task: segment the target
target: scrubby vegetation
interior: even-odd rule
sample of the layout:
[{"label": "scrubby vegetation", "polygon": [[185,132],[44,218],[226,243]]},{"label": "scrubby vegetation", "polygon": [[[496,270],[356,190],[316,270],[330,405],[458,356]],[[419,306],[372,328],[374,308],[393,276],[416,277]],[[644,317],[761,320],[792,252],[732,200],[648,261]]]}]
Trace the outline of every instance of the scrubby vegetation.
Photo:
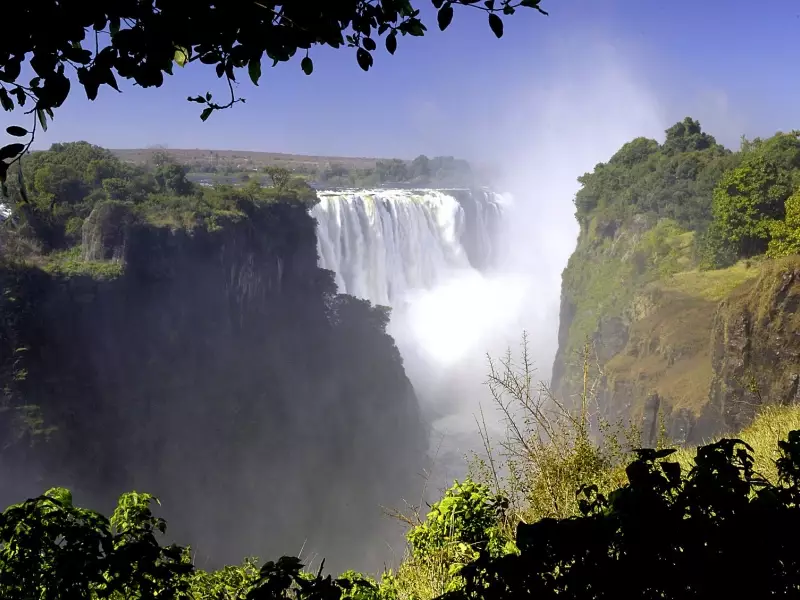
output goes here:
[{"label": "scrubby vegetation", "polygon": [[[110,519],[74,504],[69,491],[59,488],[7,509],[0,518],[0,590],[5,599],[111,598],[273,599],[314,600],[404,600],[517,598],[523,596],[596,599],[618,597],[694,598],[746,590],[752,595],[795,592],[800,584],[800,558],[791,537],[800,524],[800,414],[798,407],[768,408],[739,439],[723,439],[695,450],[637,449],[636,435],[621,441],[610,429],[599,447],[587,437],[588,407],[575,412],[548,402],[548,391],[533,389],[524,349],[517,362],[510,354],[492,369],[490,380],[497,406],[508,418],[507,436],[496,451],[487,437],[484,458],[474,463],[472,477],[451,487],[423,518],[410,522],[407,557],[398,570],[384,572],[379,579],[348,570],[334,580],[320,569],[306,570],[302,561],[288,556],[259,565],[257,558],[245,558],[241,564],[208,571],[195,566],[191,548],[160,542],[167,524],[152,512],[154,497],[141,493],[124,494]],[[731,581],[730,570],[745,550],[759,549],[747,563],[748,578]]]},{"label": "scrubby vegetation", "polygon": [[133,220],[161,226],[191,230],[198,227],[213,228],[221,221],[246,217],[252,206],[272,202],[294,202],[311,207],[316,201],[316,194],[302,180],[288,176],[280,180],[281,185],[263,186],[255,181],[244,187],[222,186],[208,188],[192,184],[187,178],[187,170],[164,152],[156,152],[147,166],[136,166],[122,162],[107,150],[84,142],[54,144],[48,151],[35,152],[13,167],[20,172],[9,179],[9,195],[12,202],[12,216],[4,223],[5,239],[14,236],[26,238],[45,255],[52,255],[53,270],[66,273],[80,271],[75,265],[65,265],[64,255],[75,259],[75,249],[81,242],[85,222],[96,208],[112,204],[127,207]]}]

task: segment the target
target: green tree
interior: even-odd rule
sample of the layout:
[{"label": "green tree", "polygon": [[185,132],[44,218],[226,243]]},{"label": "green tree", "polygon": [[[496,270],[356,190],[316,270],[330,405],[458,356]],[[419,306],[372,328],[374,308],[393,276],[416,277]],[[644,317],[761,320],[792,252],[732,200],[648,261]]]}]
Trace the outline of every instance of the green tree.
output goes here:
[{"label": "green tree", "polygon": [[673,154],[690,151],[704,150],[716,145],[716,141],[714,137],[703,132],[699,122],[687,116],[683,121],[677,123],[671,127],[666,132],[666,138],[664,144],[664,149],[667,154]]},{"label": "green tree", "polygon": [[171,193],[181,196],[185,196],[191,194],[193,190],[193,186],[186,176],[187,174],[183,166],[173,162],[168,162],[156,168],[153,174],[159,190],[162,193]]},{"label": "green tree", "polygon": [[785,219],[782,221],[777,221],[772,225],[771,238],[767,250],[767,255],[771,257],[776,257],[794,254],[800,254],[800,190],[796,190],[785,202]]},{"label": "green tree", "polygon": [[659,150],[659,145],[657,141],[652,139],[642,137],[638,137],[622,146],[612,157],[609,161],[610,164],[620,164],[629,167],[644,161],[650,156]]},{"label": "green tree", "polygon": [[270,177],[273,187],[279,190],[282,190],[286,188],[291,178],[291,172],[284,168],[273,166],[265,167],[264,172]]},{"label": "green tree", "polygon": [[721,236],[735,247],[737,255],[742,257],[751,256],[765,252],[777,223],[784,219],[787,200],[796,186],[800,169],[800,140],[795,134],[778,134],[745,154],[739,167],[728,172],[721,178],[714,192],[713,205],[714,222]]},{"label": "green tree", "polygon": [[412,179],[428,179],[431,175],[431,161],[426,155],[420,155],[412,161],[411,168],[411,175]]}]

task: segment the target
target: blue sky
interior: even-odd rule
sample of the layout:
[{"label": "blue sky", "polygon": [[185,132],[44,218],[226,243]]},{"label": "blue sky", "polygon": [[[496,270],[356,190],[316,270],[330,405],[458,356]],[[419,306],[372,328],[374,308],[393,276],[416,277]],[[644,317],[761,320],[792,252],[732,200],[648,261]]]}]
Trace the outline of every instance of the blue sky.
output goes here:
[{"label": "blue sky", "polygon": [[[77,87],[37,146],[46,148],[51,142],[83,139],[111,148],[149,147],[236,149],[331,155],[412,157],[418,154],[450,154],[488,160],[503,143],[504,130],[513,135],[528,117],[536,120],[536,98],[560,86],[569,85],[571,101],[590,104],[599,87],[616,85],[617,79],[597,80],[599,60],[652,101],[666,124],[691,113],[724,142],[734,146],[740,133],[764,135],[800,126],[800,4],[794,0],[747,1],[743,0],[542,0],[549,18],[528,9],[506,19],[505,36],[498,41],[489,30],[484,13],[466,8],[457,9],[452,25],[445,33],[439,32],[428,0],[419,0],[431,31],[424,39],[402,38],[395,57],[380,50],[370,73],[359,70],[352,50],[314,49],[315,74],[305,77],[297,60],[265,71],[260,87],[254,88],[243,72],[239,92],[248,102],[212,116],[205,124],[199,120],[200,106],[185,101],[186,95],[224,91],[211,70],[199,65],[176,72],[161,89],[140,90],[125,85],[122,95],[104,87],[98,100],[90,103]],[[23,123],[22,113],[0,115],[0,125]],[[582,89],[582,82],[594,77],[594,83]]]}]

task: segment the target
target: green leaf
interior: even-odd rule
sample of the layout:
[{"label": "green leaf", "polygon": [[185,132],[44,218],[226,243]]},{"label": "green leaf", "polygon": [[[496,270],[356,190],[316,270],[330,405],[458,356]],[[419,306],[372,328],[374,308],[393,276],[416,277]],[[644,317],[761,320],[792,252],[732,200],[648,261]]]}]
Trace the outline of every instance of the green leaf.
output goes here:
[{"label": "green leaf", "polygon": [[359,65],[364,71],[368,71],[373,64],[373,58],[369,52],[362,48],[357,49],[357,60]]},{"label": "green leaf", "polygon": [[438,12],[437,19],[438,17],[438,24],[441,31],[444,31],[450,24],[452,20],[454,12],[452,5],[448,1]]},{"label": "green leaf", "polygon": [[503,34],[503,23],[500,17],[494,13],[489,14],[489,23],[490,27],[497,38],[501,38]]},{"label": "green leaf", "polygon": [[8,158],[12,158],[20,154],[25,149],[25,145],[21,143],[13,143],[0,148],[0,160]]},{"label": "green leaf", "polygon": [[303,71],[306,75],[311,75],[313,72],[313,62],[310,57],[306,56],[301,62],[301,67]]},{"label": "green leaf", "polygon": [[251,81],[256,85],[258,85],[262,73],[261,58],[260,56],[256,58],[251,58],[248,64],[248,71]]},{"label": "green leaf", "polygon": [[397,48],[397,36],[395,31],[392,31],[387,37],[385,42],[387,51],[393,55]]},{"label": "green leaf", "polygon": [[21,127],[17,126],[9,126],[6,130],[9,135],[16,137],[22,137],[26,136],[29,132],[25,129]]},{"label": "green leaf", "polygon": [[213,111],[213,107],[209,107],[205,109],[201,112],[201,117],[200,117],[202,121],[206,121],[210,115]]},{"label": "green leaf", "polygon": [[179,66],[184,67],[189,57],[189,53],[187,49],[183,47],[178,46],[175,50],[174,55],[174,60]]}]

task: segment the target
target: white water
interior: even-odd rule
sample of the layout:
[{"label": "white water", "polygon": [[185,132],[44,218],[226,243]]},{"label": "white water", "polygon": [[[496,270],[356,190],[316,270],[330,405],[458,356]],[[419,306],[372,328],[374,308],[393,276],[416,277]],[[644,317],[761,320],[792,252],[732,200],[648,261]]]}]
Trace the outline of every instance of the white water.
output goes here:
[{"label": "white water", "polygon": [[[382,190],[320,192],[320,202],[311,212],[318,222],[318,249],[321,267],[334,271],[339,291],[369,300],[374,303],[400,308],[414,292],[434,288],[452,277],[472,270],[462,239],[466,231],[466,213],[454,196],[440,191]],[[478,220],[483,221],[487,209],[496,210],[496,204],[489,200],[479,204]],[[477,242],[487,246],[490,242],[485,236]]]},{"label": "white water", "polygon": [[321,267],[334,271],[339,291],[394,308],[389,331],[397,342],[415,390],[434,427],[433,451],[439,450],[434,479],[443,485],[464,473],[463,454],[480,444],[474,417],[481,401],[485,401],[486,352],[499,353],[518,341],[521,330],[518,319],[528,290],[528,279],[490,267],[480,271],[472,266],[468,257],[471,243],[472,257],[496,257],[498,240],[492,238],[491,219],[504,211],[509,199],[488,192],[462,193],[463,206],[453,193],[430,190],[350,190],[318,193],[321,201],[311,212],[318,222],[318,249]]}]

